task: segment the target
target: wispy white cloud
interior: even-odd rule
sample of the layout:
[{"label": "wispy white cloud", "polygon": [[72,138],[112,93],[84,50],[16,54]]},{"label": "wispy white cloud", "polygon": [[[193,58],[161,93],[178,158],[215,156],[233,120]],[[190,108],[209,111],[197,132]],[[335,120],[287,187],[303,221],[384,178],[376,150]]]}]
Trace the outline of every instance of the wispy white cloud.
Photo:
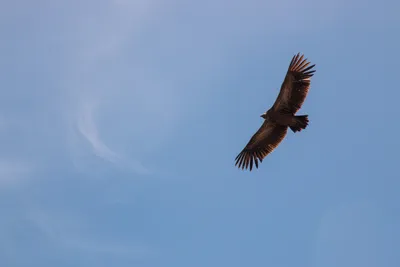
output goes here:
[{"label": "wispy white cloud", "polygon": [[[121,169],[125,171],[133,171],[140,174],[148,174],[149,170],[143,166],[140,162],[116,152],[107,145],[102,139],[98,130],[95,117],[98,104],[92,101],[88,100],[81,103],[81,109],[77,112],[75,122],[72,126],[80,134],[79,136],[75,135],[76,131],[73,131],[73,135],[72,138],[74,149],[82,149],[81,142],[78,142],[83,138],[90,146],[93,154]],[[82,166],[82,162],[78,163],[79,160],[83,160],[83,158],[76,158],[77,156],[75,153],[75,162]]]},{"label": "wispy white cloud", "polygon": [[113,151],[100,139],[98,131],[94,119],[94,110],[95,108],[93,104],[86,103],[84,107],[77,120],[77,126],[79,131],[86,139],[91,145],[95,154],[100,157],[105,159],[111,162],[115,163],[120,157]]},{"label": "wispy white cloud", "polygon": [[[161,151],[162,147],[184,123],[190,121],[190,115],[203,112],[207,99],[220,89],[210,82],[220,73],[233,53],[229,50],[241,46],[260,32],[294,28],[298,31],[299,25],[306,25],[312,21],[295,8],[287,8],[294,3],[285,2],[271,3],[254,0],[244,4],[240,1],[233,1],[227,9],[224,1],[215,1],[194,2],[188,5],[181,1],[164,2],[159,0],[147,1],[110,0],[99,3],[92,1],[87,2],[88,7],[95,4],[95,8],[75,8],[63,2],[44,5],[53,16],[60,10],[72,15],[55,17],[51,28],[46,28],[49,32],[43,32],[41,37],[50,38],[41,43],[52,41],[60,55],[66,55],[53,70],[58,83],[50,90],[59,92],[44,101],[40,98],[43,113],[53,113],[53,106],[62,105],[62,114],[51,119],[65,118],[64,129],[53,127],[54,122],[45,122],[52,133],[45,134],[52,137],[67,133],[67,150],[71,152],[71,160],[83,167],[86,163],[88,153],[94,153],[98,158],[120,167],[140,174],[147,173],[156,166],[149,167],[145,157]],[[277,14],[283,14],[287,16],[278,28],[268,26],[277,19]],[[28,115],[26,120],[37,126]],[[35,140],[35,142],[45,142],[48,140]],[[307,7],[313,5],[307,0]],[[56,100],[55,95],[63,96]],[[86,143],[80,141],[83,136]],[[225,17],[221,21],[221,13]]]},{"label": "wispy white cloud", "polygon": [[[124,50],[124,46],[129,43],[131,39],[141,28],[151,7],[151,3],[147,1],[111,1],[104,5],[100,5],[97,10],[99,14],[92,13],[77,17],[76,21],[71,26],[73,34],[70,38],[77,41],[69,49],[72,56],[68,61],[68,72],[65,77],[68,103],[65,107],[67,121],[69,145],[73,161],[82,167],[85,163],[85,157],[79,156],[87,154],[83,151],[89,148],[95,155],[120,168],[142,174],[149,173],[149,170],[142,165],[137,155],[127,155],[127,151],[116,153],[116,147],[124,147],[124,141],[119,138],[125,134],[119,131],[129,132],[133,130],[116,127],[114,122],[119,121],[124,124],[124,128],[130,127],[124,122],[136,117],[131,114],[139,114],[139,117],[144,117],[142,107],[147,105],[143,103],[135,103],[134,97],[140,89],[133,89],[130,81],[124,83],[120,80],[127,80],[121,73],[114,72],[110,65]],[[115,110],[121,107],[129,111],[121,116],[115,116]],[[107,144],[101,137],[104,133],[104,129],[111,138],[112,142]],[[134,144],[141,143],[140,137],[129,140]],[[83,137],[89,146],[81,145],[79,137]],[[114,127],[109,125],[110,121],[102,117],[113,116],[111,123]],[[138,74],[134,72],[131,74],[136,81]],[[142,88],[140,90],[151,91],[151,88]],[[131,103],[125,100],[134,98]],[[105,111],[103,107],[112,107]],[[144,128],[138,121],[139,128]]]}]

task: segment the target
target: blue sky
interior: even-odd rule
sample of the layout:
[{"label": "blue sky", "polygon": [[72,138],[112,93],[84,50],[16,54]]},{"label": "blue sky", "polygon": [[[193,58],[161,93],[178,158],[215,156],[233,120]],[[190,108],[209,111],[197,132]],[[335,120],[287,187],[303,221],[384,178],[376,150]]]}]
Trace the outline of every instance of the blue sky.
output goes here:
[{"label": "blue sky", "polygon": [[[399,151],[398,70],[400,39],[400,3],[396,1],[287,1],[183,1],[179,0],[31,1],[16,0],[0,2],[1,61],[0,116],[0,202],[2,214],[0,224],[0,266],[99,266],[189,267],[205,266],[388,267],[400,266],[400,212]],[[274,103],[292,55],[302,52],[316,67],[309,95],[299,114],[309,114],[310,124],[306,131],[288,136],[257,170],[250,173],[235,169],[234,159],[262,123],[260,115]]]}]

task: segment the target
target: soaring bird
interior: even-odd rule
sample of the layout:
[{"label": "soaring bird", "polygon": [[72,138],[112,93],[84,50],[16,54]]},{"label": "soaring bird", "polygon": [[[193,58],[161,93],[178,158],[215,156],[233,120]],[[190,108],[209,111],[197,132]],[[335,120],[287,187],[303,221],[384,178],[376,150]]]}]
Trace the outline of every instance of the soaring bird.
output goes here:
[{"label": "soaring bird", "polygon": [[306,97],[310,87],[310,80],[316,70],[312,70],[315,64],[310,66],[310,63],[299,53],[292,58],[284,80],[281,86],[279,94],[273,106],[267,111],[260,116],[265,120],[259,129],[252,137],[243,150],[239,153],[235,159],[237,168],[252,170],[253,164],[258,168],[259,163],[277,147],[285,137],[289,128],[295,133],[307,127],[309,122],[308,115],[295,115],[302,105]]}]

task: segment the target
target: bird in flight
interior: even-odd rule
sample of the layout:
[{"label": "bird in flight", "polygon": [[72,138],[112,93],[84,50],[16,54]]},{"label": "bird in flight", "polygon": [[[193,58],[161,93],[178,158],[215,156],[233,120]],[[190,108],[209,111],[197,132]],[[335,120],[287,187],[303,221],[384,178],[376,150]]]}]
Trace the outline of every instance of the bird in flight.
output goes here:
[{"label": "bird in flight", "polygon": [[284,80],[281,86],[279,94],[273,106],[267,111],[260,116],[265,119],[260,128],[252,137],[243,150],[239,153],[235,159],[237,168],[252,170],[254,164],[257,169],[259,163],[278,146],[285,137],[289,128],[295,133],[307,127],[309,121],[307,115],[295,115],[302,105],[306,97],[310,87],[310,80],[316,70],[312,70],[315,64],[310,66],[310,63],[299,53],[293,56]]}]

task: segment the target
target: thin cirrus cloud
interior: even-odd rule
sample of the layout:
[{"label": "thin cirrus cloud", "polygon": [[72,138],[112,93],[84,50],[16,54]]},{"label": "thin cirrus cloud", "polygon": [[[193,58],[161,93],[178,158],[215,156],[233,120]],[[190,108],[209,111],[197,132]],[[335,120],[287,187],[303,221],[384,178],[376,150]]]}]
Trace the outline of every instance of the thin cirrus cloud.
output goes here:
[{"label": "thin cirrus cloud", "polygon": [[[57,3],[48,4],[48,15],[58,13],[51,9],[63,10],[71,16],[57,16],[47,29],[43,20],[32,20],[33,31],[36,23],[43,43],[50,42],[58,52],[57,67],[52,68],[55,77],[60,77],[55,83],[58,88],[49,88],[50,96],[63,95],[60,99],[45,101],[37,99],[44,113],[52,113],[55,103],[60,103],[63,108],[59,117],[65,120],[64,129],[46,125],[53,133],[45,133],[55,139],[67,132],[65,144],[75,166],[85,167],[88,152],[120,168],[142,174],[154,171],[147,163],[145,156],[159,151],[161,146],[170,139],[177,130],[189,120],[191,115],[203,112],[209,98],[219,89],[210,82],[221,73],[235,48],[247,40],[248,35],[257,32],[261,28],[266,32],[277,31],[276,27],[269,26],[283,10],[287,16],[278,29],[291,32],[293,25],[309,25],[312,15],[318,20],[329,11],[332,16],[338,11],[339,3],[331,8],[323,7],[324,12],[314,13],[306,10],[301,16],[296,8],[287,8],[288,2],[273,3],[254,1],[243,4],[239,1],[233,1],[227,10],[223,1],[193,2],[190,6],[180,1],[173,1],[166,5],[161,1],[134,1],[116,0],[99,3],[90,0],[78,9],[69,4]],[[47,84],[47,78],[37,75],[34,80],[44,79],[39,84]],[[25,53],[24,61],[37,61],[36,57],[29,59],[29,53]],[[27,122],[34,124],[31,114],[26,114]],[[45,50],[39,59],[46,61],[46,55]],[[269,16],[261,16],[258,12],[269,12]],[[315,6],[311,1],[306,1],[305,6]],[[88,8],[91,4],[96,5],[96,9]],[[47,58],[50,66],[53,58]],[[40,155],[45,157],[45,150]],[[220,16],[223,12],[224,21]]]},{"label": "thin cirrus cloud", "polygon": [[[58,92],[64,96],[60,103],[64,108],[60,117],[65,119],[65,129],[61,131],[68,133],[66,144],[71,152],[72,160],[82,166],[86,163],[79,155],[84,154],[89,150],[95,155],[113,164],[120,164],[138,173],[149,172],[143,154],[154,152],[194,113],[201,113],[206,102],[201,102],[219,89],[206,82],[213,80],[222,70],[227,58],[231,56],[232,48],[247,40],[246,36],[257,31],[261,28],[268,32],[276,30],[270,23],[277,17],[273,14],[285,11],[288,17],[281,25],[283,29],[290,30],[296,18],[304,18],[296,22],[296,27],[300,24],[307,25],[311,19],[306,19],[308,13],[296,16],[298,12],[295,8],[286,9],[288,2],[274,3],[251,1],[243,5],[238,1],[233,1],[227,10],[223,1],[193,2],[190,6],[180,1],[173,1],[166,5],[161,1],[134,1],[116,0],[99,3],[92,0],[77,8],[65,3],[49,3],[48,14],[54,16],[56,10],[63,10],[71,16],[54,17],[50,28],[44,20],[32,19],[32,30],[35,30],[35,23],[40,36],[44,38],[43,43],[49,42],[57,52],[57,66],[51,69],[55,77],[62,77],[57,81],[59,88],[51,88],[51,93]],[[46,102],[53,104],[59,99],[43,102],[40,98],[42,108],[52,112]],[[84,138],[89,145],[77,145],[79,137]],[[43,50],[39,60],[46,61],[47,51]],[[35,80],[43,79],[45,85],[48,77],[35,76]],[[264,10],[270,12],[269,16],[257,15]],[[338,8],[323,8],[335,13]],[[29,61],[29,54],[25,53],[23,60]],[[312,6],[311,1],[307,1],[307,6]],[[224,12],[224,21],[219,18]],[[50,66],[53,59],[47,58]],[[27,122],[32,120],[27,113]],[[142,142],[146,138],[152,142]],[[96,5],[95,9],[86,7]],[[60,129],[49,129],[56,132]],[[35,41],[40,44],[40,38]],[[209,18],[206,22],[203,17]]]},{"label": "thin cirrus cloud", "polygon": [[85,105],[82,111],[79,115],[77,121],[77,126],[79,131],[86,139],[91,145],[95,154],[100,157],[105,159],[113,163],[115,163],[120,157],[113,151],[100,139],[96,124],[95,124],[93,116],[94,116],[94,106],[89,104]]},{"label": "thin cirrus cloud", "polygon": [[[141,114],[144,102],[139,103],[123,101],[126,99],[134,99],[137,89],[132,89],[131,80],[124,83],[120,80],[126,80],[127,75],[115,72],[114,68],[120,66],[113,63],[114,59],[121,55],[124,46],[137,32],[141,27],[143,15],[149,8],[147,4],[136,1],[134,7],[129,2],[121,1],[116,1],[110,8],[99,13],[105,13],[105,17],[101,18],[95,14],[85,14],[85,16],[77,16],[76,20],[70,26],[70,33],[67,38],[74,41],[72,45],[65,48],[71,56],[66,62],[67,72],[63,81],[64,85],[66,98],[64,112],[66,120],[68,145],[74,164],[80,168],[84,168],[86,155],[88,148],[96,156],[122,169],[144,174],[150,171],[140,163],[140,160],[128,155],[121,155],[126,153],[117,153],[113,147],[117,142],[117,147],[123,147],[124,140],[119,141],[112,137],[118,135],[122,127],[108,127],[108,121],[101,116],[113,117],[113,121],[125,121],[132,118],[132,114]],[[106,128],[106,135],[115,140],[109,144],[100,137],[105,133],[102,129]],[[121,107],[129,112],[124,114],[118,111]],[[86,141],[87,145],[82,144],[82,138]],[[149,87],[144,91],[151,91]],[[135,78],[135,72],[131,74]],[[105,105],[108,109],[104,110]]]},{"label": "thin cirrus cloud", "polygon": [[[140,174],[148,174],[149,170],[143,166],[140,162],[122,155],[116,152],[111,148],[101,139],[95,119],[97,105],[88,101],[84,101],[80,110],[76,115],[76,123],[70,126],[77,131],[72,131],[72,139],[75,151],[80,149],[82,138],[88,144],[93,154],[121,169],[124,171],[133,171]],[[75,159],[75,163],[78,164],[79,159],[77,158],[78,154],[74,154]]]},{"label": "thin cirrus cloud", "polygon": [[[5,71],[14,70],[13,75],[3,75],[12,82],[2,88],[12,88],[2,95],[2,111],[8,108],[17,115],[23,125],[12,132],[3,132],[8,135],[9,150],[0,155],[0,183],[4,185],[26,180],[38,166],[25,163],[36,159],[39,166],[50,169],[39,183],[8,193],[13,199],[4,199],[4,218],[0,248],[8,250],[10,262],[25,260],[29,264],[40,265],[41,257],[47,262],[55,255],[61,265],[72,259],[82,262],[82,266],[101,266],[109,263],[120,266],[117,258],[145,257],[160,248],[160,266],[173,262],[190,262],[197,253],[192,247],[202,240],[206,241],[201,247],[209,245],[201,231],[191,231],[185,243],[173,237],[188,233],[181,227],[196,220],[200,206],[190,204],[200,203],[218,208],[225,204],[203,193],[202,188],[181,206],[180,194],[173,195],[184,187],[176,186],[170,181],[180,176],[163,171],[161,176],[172,185],[165,188],[160,184],[141,186],[134,180],[131,185],[126,180],[115,182],[119,177],[136,176],[154,172],[161,167],[160,158],[166,159],[164,164],[172,163],[174,154],[189,157],[195,153],[201,157],[208,156],[194,149],[188,151],[186,146],[172,146],[170,150],[163,147],[182,137],[192,140],[202,136],[202,132],[191,130],[192,123],[208,123],[208,120],[196,120],[201,113],[213,120],[212,115],[237,106],[230,102],[235,93],[225,82],[234,82],[235,71],[244,72],[242,59],[263,60],[262,66],[279,63],[287,67],[285,59],[289,54],[311,49],[310,42],[318,44],[318,31],[330,32],[331,24],[340,23],[347,26],[342,14],[341,1],[317,2],[309,0],[299,3],[291,1],[222,1],[216,0],[194,1],[174,1],[142,0],[136,1],[122,0],[90,1],[44,1],[21,9],[18,18],[9,25],[18,25],[18,31],[11,27],[1,46],[7,51],[2,63]],[[374,210],[361,208],[356,226],[353,211],[339,210],[323,219],[316,237],[316,266],[325,266],[347,252],[344,246],[355,231],[359,240],[353,243],[353,248],[364,241],[371,228],[380,230],[380,222],[369,223],[369,229],[358,227],[366,221],[379,216]],[[389,238],[385,231],[370,246],[358,247],[357,255],[366,255],[375,250],[379,240]],[[213,231],[217,217],[202,220],[200,229]],[[99,170],[108,181],[79,179],[90,177],[87,172]],[[51,170],[55,166],[72,160],[74,170]],[[5,121],[0,121],[0,130],[6,130],[13,118],[8,115]],[[27,197],[27,203],[37,202],[40,208],[15,204]],[[4,8],[0,21],[11,19],[14,14]],[[204,254],[204,259],[209,261],[218,254],[231,258],[228,253]],[[227,230],[232,231],[246,223],[239,220]],[[6,262],[0,251],[1,266],[17,266]],[[113,172],[115,168],[137,174],[129,175]],[[195,144],[207,148],[208,137]],[[278,54],[282,54],[273,61],[264,60]],[[181,165],[192,175],[193,168]],[[217,235],[213,243],[223,242]],[[185,207],[195,213],[187,215]],[[313,37],[306,42],[301,36]],[[322,47],[320,53],[326,53],[326,47]],[[77,175],[75,169],[85,170]],[[182,257],[182,250],[190,253]],[[371,261],[363,258],[364,265]],[[227,106],[216,105],[223,101]],[[254,57],[247,57],[250,50]],[[243,85],[243,92],[250,88]],[[226,188],[214,188],[223,192]],[[342,254],[332,253],[340,249]]]},{"label": "thin cirrus cloud", "polygon": [[[254,6],[267,5],[254,0],[243,8],[240,2],[234,1],[228,10],[224,20],[220,20],[220,15],[225,9],[221,2],[208,1],[187,6],[179,1],[173,1],[168,7],[160,1],[124,1],[118,0],[97,6],[96,12],[78,13],[67,31],[69,39],[74,41],[66,49],[71,57],[66,60],[66,74],[64,83],[68,84],[66,94],[69,100],[65,112],[68,116],[76,114],[67,127],[77,127],[80,136],[86,139],[92,152],[97,156],[115,165],[124,166],[137,173],[141,174],[149,172],[143,155],[156,151],[191,114],[200,112],[204,107],[201,101],[218,90],[212,83],[235,47],[246,40],[245,36],[274,18],[266,18],[264,22],[256,20],[253,13],[259,11]],[[87,149],[88,146],[74,145],[72,156],[74,162],[84,165],[83,158],[77,160],[76,156],[85,152],[78,149]],[[273,5],[267,7],[278,11],[286,8],[284,4]],[[205,23],[198,18],[198,13],[211,18]],[[227,40],[236,40],[228,48],[226,45]],[[189,19],[191,27],[180,22]],[[196,9],[196,16],[186,17]],[[296,14],[295,10],[289,9],[288,14]],[[76,142],[76,137],[69,136],[69,140]],[[74,134],[74,129],[69,128],[68,132]],[[244,24],[242,17],[248,18]],[[267,32],[274,29],[266,27]],[[308,24],[305,18],[302,23]]]}]

